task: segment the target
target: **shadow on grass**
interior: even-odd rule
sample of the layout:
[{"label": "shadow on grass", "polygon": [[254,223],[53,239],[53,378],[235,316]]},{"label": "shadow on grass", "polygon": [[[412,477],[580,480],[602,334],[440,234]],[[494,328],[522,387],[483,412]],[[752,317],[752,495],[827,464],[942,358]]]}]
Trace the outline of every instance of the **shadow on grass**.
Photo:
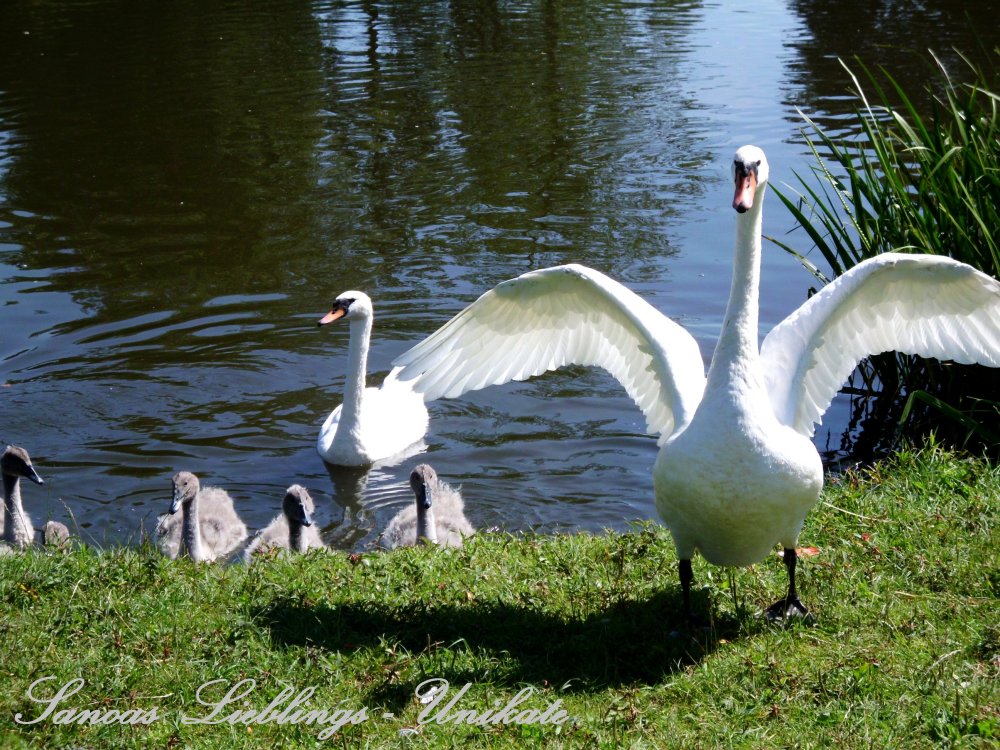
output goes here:
[{"label": "shadow on grass", "polygon": [[[716,648],[720,638],[734,639],[740,627],[735,619],[714,622],[712,630],[685,630],[679,592],[663,592],[641,601],[626,601],[609,606],[605,611],[579,619],[564,619],[523,606],[501,603],[471,603],[467,606],[417,606],[407,610],[385,611],[369,604],[311,605],[280,599],[254,613],[256,619],[269,629],[276,645],[311,646],[339,652],[351,652],[385,642],[399,644],[412,653],[424,652],[433,643],[444,649],[465,647],[478,656],[503,660],[501,682],[512,684],[552,684],[573,691],[598,690],[608,686],[661,683],[664,677],[704,658]],[[438,659],[444,666],[433,675],[457,684],[474,680],[465,668],[448,668],[448,657]],[[395,696],[387,694],[372,696],[392,704]],[[709,611],[707,602],[697,601],[697,611]],[[412,685],[402,693],[404,701],[412,696]]]}]

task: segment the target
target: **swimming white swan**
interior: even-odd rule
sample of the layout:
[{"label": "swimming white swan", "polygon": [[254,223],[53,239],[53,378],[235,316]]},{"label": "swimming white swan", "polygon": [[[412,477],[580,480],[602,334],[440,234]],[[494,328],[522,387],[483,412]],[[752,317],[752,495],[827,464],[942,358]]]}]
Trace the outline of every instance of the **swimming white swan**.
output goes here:
[{"label": "swimming white swan", "polygon": [[30,546],[34,540],[34,528],[30,519],[23,507],[20,489],[20,481],[22,477],[40,485],[44,483],[33,467],[28,453],[24,448],[8,445],[0,456],[0,468],[3,484],[3,507],[0,516],[0,546],[8,552]]},{"label": "swimming white swan", "polygon": [[172,501],[169,513],[160,517],[156,533],[157,545],[162,553],[171,558],[178,558],[184,550],[196,562],[213,560],[232,551],[247,537],[247,529],[234,510],[232,499],[225,490],[214,487],[201,487],[198,478],[191,472],[181,471],[172,478],[173,488]]},{"label": "swimming white swan", "polygon": [[282,512],[271,521],[269,525],[256,533],[247,545],[242,554],[243,562],[253,562],[254,556],[272,549],[290,550],[295,552],[304,553],[312,548],[326,549],[311,517],[315,510],[315,504],[306,488],[298,484],[288,487],[282,502]]},{"label": "swimming white swan", "polygon": [[762,149],[746,145],[737,151],[733,165],[737,219],[733,280],[726,315],[706,381],[698,345],[689,334],[628,289],[596,271],[575,264],[545,269],[502,283],[393,363],[401,368],[396,377],[429,400],[532,376],[567,364],[597,365],[615,376],[644,413],[650,433],[658,433],[660,448],[654,467],[655,503],[676,544],[685,611],[690,612],[691,558],[696,549],[713,564],[746,566],[764,558],[777,542],[782,545],[789,578],[788,594],[767,611],[772,618],[807,613],[795,591],[796,541],[807,511],[816,503],[823,483],[822,464],[810,436],[840,386],[863,357],[890,350],[966,363],[1000,366],[1000,283],[966,265],[944,257],[887,253],[862,262],[821,290],[769,332],[758,352],[758,291],[760,267],[762,207],[769,169]]},{"label": "swimming white swan", "polygon": [[349,320],[350,330],[346,383],[343,402],[327,418],[319,434],[317,449],[321,457],[330,464],[353,466],[362,466],[400,454],[424,437],[428,423],[428,414],[422,397],[395,379],[395,370],[387,376],[381,388],[366,388],[366,365],[373,319],[372,301],[365,293],[348,290],[337,297],[330,312],[317,323],[321,326],[342,318]]},{"label": "swimming white swan", "polygon": [[474,534],[475,530],[465,516],[463,499],[458,491],[439,479],[434,469],[429,464],[420,464],[411,472],[410,483],[415,495],[415,502],[401,510],[391,520],[384,531],[380,542],[384,547],[391,548],[421,544],[433,544],[445,546],[462,546],[465,538]]}]

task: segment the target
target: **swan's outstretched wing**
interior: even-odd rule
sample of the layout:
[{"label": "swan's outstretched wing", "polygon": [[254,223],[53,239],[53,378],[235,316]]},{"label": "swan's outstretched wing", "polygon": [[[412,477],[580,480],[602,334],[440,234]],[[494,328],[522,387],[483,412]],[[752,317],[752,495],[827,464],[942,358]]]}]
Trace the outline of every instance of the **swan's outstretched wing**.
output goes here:
[{"label": "swan's outstretched wing", "polygon": [[514,380],[521,380],[570,364],[600,366],[617,378],[645,415],[649,431],[667,438],[677,424],[687,420],[700,401],[704,387],[704,365],[697,343],[690,334],[621,284],[590,268],[574,264],[532,271],[496,286],[422,342],[396,359],[390,378],[409,383],[428,400],[458,396],[465,392]]},{"label": "swan's outstretched wing", "polygon": [[822,289],[769,333],[761,346],[761,356],[772,405],[780,421],[809,436],[839,389],[862,358],[889,350],[969,364],[1000,366],[1000,282],[962,263],[941,256],[886,253],[864,261]]}]

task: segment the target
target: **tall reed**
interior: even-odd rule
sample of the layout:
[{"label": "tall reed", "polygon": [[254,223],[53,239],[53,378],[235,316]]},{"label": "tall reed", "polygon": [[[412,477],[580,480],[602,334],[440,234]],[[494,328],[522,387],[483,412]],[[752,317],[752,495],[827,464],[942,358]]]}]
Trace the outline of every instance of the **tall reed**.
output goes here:
[{"label": "tall reed", "polygon": [[[789,192],[775,190],[836,277],[866,258],[888,251],[940,254],[962,261],[1000,278],[1000,97],[997,93],[999,50],[994,50],[988,72],[962,55],[965,81],[957,83],[934,54],[927,62],[934,72],[926,86],[929,104],[919,106],[887,70],[876,73],[859,63],[866,86],[875,93],[871,99],[852,70],[840,61],[851,80],[858,102],[855,112],[860,137],[833,137],[805,114],[805,138],[816,159],[810,176],[795,175],[797,183]],[[889,353],[864,362],[851,383],[851,393],[859,397],[858,413],[872,413],[880,423],[900,424],[910,434],[936,430],[959,444],[971,440],[1000,452],[1000,377],[989,368],[967,367]],[[789,244],[772,238],[773,243],[798,257],[822,284],[831,279]],[[865,441],[873,452],[885,448],[898,432]]]}]

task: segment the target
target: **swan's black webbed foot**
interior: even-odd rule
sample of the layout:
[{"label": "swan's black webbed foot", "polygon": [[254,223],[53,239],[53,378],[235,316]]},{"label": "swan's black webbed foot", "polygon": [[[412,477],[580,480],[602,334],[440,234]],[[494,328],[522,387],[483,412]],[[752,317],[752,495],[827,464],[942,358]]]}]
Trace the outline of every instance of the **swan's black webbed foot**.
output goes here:
[{"label": "swan's black webbed foot", "polygon": [[789,580],[789,587],[786,596],[773,604],[764,611],[764,615],[772,622],[796,619],[811,620],[812,616],[809,611],[797,596],[795,581],[795,575],[797,559],[797,553],[794,547],[785,547],[783,553],[784,561]]},{"label": "swan's black webbed foot", "polygon": [[811,614],[804,604],[796,597],[790,598],[783,598],[773,604],[764,611],[764,614],[769,621],[775,622],[796,619],[811,619]]}]

